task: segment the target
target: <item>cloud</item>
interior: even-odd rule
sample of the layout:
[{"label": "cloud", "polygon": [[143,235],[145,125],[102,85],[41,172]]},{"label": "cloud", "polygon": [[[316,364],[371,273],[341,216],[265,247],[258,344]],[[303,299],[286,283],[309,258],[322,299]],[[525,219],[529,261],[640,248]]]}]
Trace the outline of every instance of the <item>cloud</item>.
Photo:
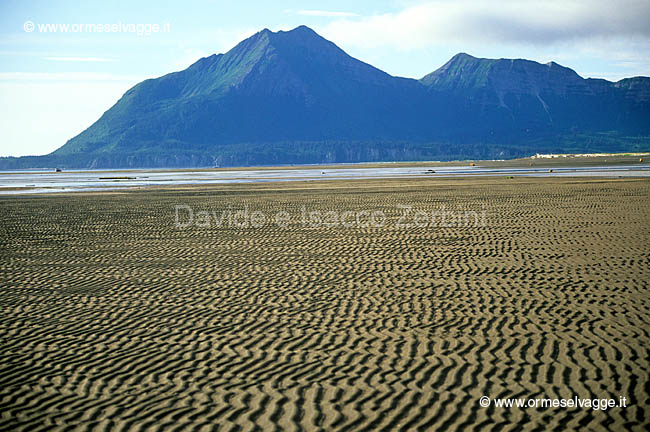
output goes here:
[{"label": "cloud", "polygon": [[366,48],[387,46],[403,50],[418,49],[451,43],[477,44],[498,43],[543,45],[569,42],[601,40],[615,38],[632,38],[650,41],[650,3],[646,0],[619,0],[615,2],[607,0],[548,0],[543,2],[527,0],[505,0],[501,1],[461,0],[452,1],[432,0],[413,5],[393,13],[377,14],[355,18],[345,17],[332,21],[320,29],[325,36],[341,43]]},{"label": "cloud", "polygon": [[285,13],[294,13],[298,15],[306,16],[325,17],[355,17],[360,15],[351,12],[339,11],[315,10],[300,10],[296,11],[290,10],[286,10]]},{"label": "cloud", "polygon": [[112,59],[98,57],[44,57],[45,60],[53,61],[70,62],[108,62],[115,61]]},{"label": "cloud", "polygon": [[146,78],[139,76],[135,76],[117,75],[106,73],[78,72],[0,72],[0,82],[14,81],[27,82],[117,82],[131,82],[136,83]]}]

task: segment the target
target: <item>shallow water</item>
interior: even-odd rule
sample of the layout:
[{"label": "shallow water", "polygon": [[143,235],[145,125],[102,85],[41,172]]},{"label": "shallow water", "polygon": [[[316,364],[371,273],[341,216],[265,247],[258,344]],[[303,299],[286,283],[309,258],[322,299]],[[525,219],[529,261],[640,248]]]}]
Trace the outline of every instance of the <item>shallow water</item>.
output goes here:
[{"label": "shallow water", "polygon": [[117,170],[56,172],[48,171],[0,171],[0,194],[45,193],[112,190],[160,185],[220,184],[235,183],[255,183],[277,181],[330,180],[383,178],[479,176],[498,176],[503,175],[535,177],[567,176],[590,177],[650,177],[650,165],[626,165],[624,166],[574,167],[553,168],[553,172],[548,172],[549,168],[499,168],[475,166],[449,167],[392,167],[370,168],[296,168],[273,170],[240,170],[218,171],[176,170],[171,171],[153,170]]}]

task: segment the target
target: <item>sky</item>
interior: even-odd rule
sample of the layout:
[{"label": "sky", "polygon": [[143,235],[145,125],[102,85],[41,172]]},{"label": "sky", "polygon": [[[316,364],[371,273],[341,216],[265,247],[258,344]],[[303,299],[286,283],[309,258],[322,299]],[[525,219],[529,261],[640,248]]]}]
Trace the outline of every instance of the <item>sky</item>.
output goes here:
[{"label": "sky", "polygon": [[393,75],[420,78],[438,68],[458,52],[489,58],[526,58],[544,63],[553,61],[572,68],[582,76],[615,80],[638,75],[650,76],[650,0],[499,0],[417,0],[241,1],[199,0],[167,1],[88,1],[0,0],[0,156],[12,156],[46,154],[56,149],[91,125],[131,87],[141,81],[185,68],[202,57],[227,51],[240,41],[264,28],[274,31],[291,29],[304,24],[339,46],[349,54]]}]

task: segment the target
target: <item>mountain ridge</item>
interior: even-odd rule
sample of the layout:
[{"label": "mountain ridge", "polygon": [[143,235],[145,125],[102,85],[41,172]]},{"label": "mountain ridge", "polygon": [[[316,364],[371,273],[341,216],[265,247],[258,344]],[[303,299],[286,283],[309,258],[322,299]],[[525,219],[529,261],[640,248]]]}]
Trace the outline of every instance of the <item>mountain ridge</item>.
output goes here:
[{"label": "mountain ridge", "polygon": [[573,70],[553,62],[545,64],[523,59],[482,59],[460,52],[442,66],[418,80],[393,76],[353,57],[306,26],[300,26],[290,31],[273,32],[264,28],[226,52],[201,58],[184,70],[171,73],[136,84],[88,128],[49,155],[19,158],[0,158],[0,168],[21,168],[37,164],[73,168],[175,167],[296,163],[362,162],[366,161],[517,157],[547,151],[626,151],[650,149],[650,77],[632,77],[615,82],[581,77]]}]

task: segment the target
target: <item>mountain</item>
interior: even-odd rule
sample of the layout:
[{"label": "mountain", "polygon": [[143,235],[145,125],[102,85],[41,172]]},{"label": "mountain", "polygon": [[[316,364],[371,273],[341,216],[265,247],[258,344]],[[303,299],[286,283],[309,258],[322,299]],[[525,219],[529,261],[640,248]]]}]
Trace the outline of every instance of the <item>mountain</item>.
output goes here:
[{"label": "mountain", "polygon": [[554,63],[542,64],[527,60],[481,59],[465,54],[456,55],[442,67],[419,80],[395,77],[352,57],[304,25],[287,32],[260,31],[225,53],[200,59],[185,70],[141,82],[129,90],[90,127],[47,156],[0,159],[1,168],[48,167],[114,168],[123,167],[174,167],[377,161],[384,160],[440,160],[456,158],[497,158],[523,156],[545,151],[624,151],[650,149],[650,77],[637,77],[614,82],[582,78],[572,70]]},{"label": "mountain", "polygon": [[434,94],[456,108],[454,118],[460,121],[457,131],[469,123],[472,127],[465,132],[476,140],[486,140],[488,135],[495,135],[499,141],[509,137],[513,142],[567,134],[588,133],[605,133],[617,135],[647,136],[650,132],[650,109],[649,98],[650,78],[640,77],[624,80],[614,83],[599,79],[583,79],[574,71],[553,62],[542,64],[530,60],[492,59],[481,59],[463,53],[455,55],[446,65],[419,80]]}]

